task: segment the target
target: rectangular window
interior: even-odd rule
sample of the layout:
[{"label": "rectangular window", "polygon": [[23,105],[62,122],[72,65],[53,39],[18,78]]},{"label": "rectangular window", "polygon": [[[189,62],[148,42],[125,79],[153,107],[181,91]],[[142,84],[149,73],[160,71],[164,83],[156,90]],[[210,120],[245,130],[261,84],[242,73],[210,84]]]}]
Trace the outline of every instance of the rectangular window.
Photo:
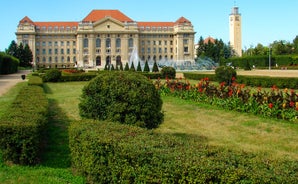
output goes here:
[{"label": "rectangular window", "polygon": [[39,49],[36,49],[36,53],[38,56],[39,52]]},{"label": "rectangular window", "polygon": [[55,54],[58,54],[58,49],[55,49]]},{"label": "rectangular window", "polygon": [[64,42],[62,40],[60,43],[61,46],[64,46]]},{"label": "rectangular window", "polygon": [[67,54],[70,54],[70,49],[67,49]]},{"label": "rectangular window", "polygon": [[147,48],[147,53],[149,53],[150,55],[151,51],[151,48],[149,48],[151,47]]},{"label": "rectangular window", "polygon": [[59,53],[64,54],[64,49],[59,50],[62,51]]},{"label": "rectangular window", "polygon": [[73,49],[73,54],[76,54],[76,49]]},{"label": "rectangular window", "polygon": [[42,42],[42,45],[43,47],[46,46],[46,42]]},{"label": "rectangular window", "polygon": [[159,48],[159,53],[162,53],[162,48]]},{"label": "rectangular window", "polygon": [[188,53],[188,47],[184,47],[184,53]]},{"label": "rectangular window", "polygon": [[156,51],[156,48],[153,48],[153,52],[155,55]]},{"label": "rectangular window", "polygon": [[183,44],[186,45],[188,44],[188,39],[183,39]]},{"label": "rectangular window", "polygon": [[58,46],[58,42],[56,40],[54,44],[56,46]]},{"label": "rectangular window", "polygon": [[45,55],[46,54],[46,50],[44,49],[42,49],[42,54]]},{"label": "rectangular window", "polygon": [[50,40],[48,43],[48,46],[52,47],[50,46],[52,46],[52,42]]},{"label": "rectangular window", "polygon": [[52,54],[52,49],[49,49],[48,52],[50,54]]}]

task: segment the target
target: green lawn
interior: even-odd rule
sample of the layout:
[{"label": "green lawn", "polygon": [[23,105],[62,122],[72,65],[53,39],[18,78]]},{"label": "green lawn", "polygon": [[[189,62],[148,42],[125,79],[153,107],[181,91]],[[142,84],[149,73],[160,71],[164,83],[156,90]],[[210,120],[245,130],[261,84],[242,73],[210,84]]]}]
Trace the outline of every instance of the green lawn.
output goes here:
[{"label": "green lawn", "polygon": [[[291,160],[298,160],[298,124],[288,122],[280,120],[267,119],[246,114],[228,111],[207,105],[203,104],[197,104],[180,99],[171,97],[163,97],[163,109],[165,113],[165,122],[155,131],[162,133],[179,133],[197,135],[205,139],[208,144],[238,150],[243,150],[261,155],[265,154],[273,159],[282,159],[287,158]],[[88,82],[69,82],[67,83],[47,83],[45,90],[49,99],[51,111],[49,127],[47,135],[48,139],[45,143],[46,147],[41,162],[39,166],[30,167],[5,165],[0,159],[0,183],[84,183],[83,178],[71,175],[70,160],[68,144],[67,128],[72,119],[80,119],[78,105],[81,92],[83,87]],[[6,108],[12,101],[17,93],[18,89],[24,84],[20,83],[8,93],[0,98],[0,119]]]}]

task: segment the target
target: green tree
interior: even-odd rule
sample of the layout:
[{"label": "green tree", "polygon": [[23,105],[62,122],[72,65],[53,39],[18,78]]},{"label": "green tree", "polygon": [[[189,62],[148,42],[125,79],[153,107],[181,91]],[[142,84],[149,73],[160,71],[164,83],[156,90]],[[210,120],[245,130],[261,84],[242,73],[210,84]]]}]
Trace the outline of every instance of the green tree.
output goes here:
[{"label": "green tree", "polygon": [[18,47],[17,43],[13,40],[9,46],[7,50],[6,48],[6,52],[7,54],[15,57],[18,58],[18,54],[17,56],[18,52]]},{"label": "green tree", "polygon": [[124,71],[129,71],[129,66],[128,61],[125,66]]},{"label": "green tree", "polygon": [[152,72],[159,72],[158,65],[157,67],[157,63],[158,62],[154,61],[154,66],[153,64]]},{"label": "green tree", "polygon": [[137,71],[142,72],[140,61],[138,62]]},{"label": "green tree", "polygon": [[293,47],[294,51],[292,51],[296,54],[298,54],[298,34],[293,41]]},{"label": "green tree", "polygon": [[26,44],[24,48],[24,50],[20,59],[21,63],[20,61],[20,66],[27,67],[32,67],[33,55],[31,49],[30,49],[28,44]]},{"label": "green tree", "polygon": [[144,72],[150,72],[150,70],[149,65],[147,60],[145,61]]},{"label": "green tree", "polygon": [[130,71],[136,71],[134,65],[133,61],[130,68]]}]

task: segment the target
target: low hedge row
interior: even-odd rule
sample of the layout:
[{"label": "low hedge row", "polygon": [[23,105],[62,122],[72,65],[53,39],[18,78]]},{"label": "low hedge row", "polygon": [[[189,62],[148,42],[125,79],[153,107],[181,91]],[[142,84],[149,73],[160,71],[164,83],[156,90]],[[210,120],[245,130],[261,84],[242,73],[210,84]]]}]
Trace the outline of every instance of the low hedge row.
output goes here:
[{"label": "low hedge row", "polygon": [[[291,77],[278,77],[258,76],[249,76],[237,75],[236,83],[237,82],[238,83],[248,85],[246,86],[259,87],[269,88],[274,85],[279,88],[283,89],[284,88],[298,89],[298,76],[297,78]],[[184,77],[188,79],[199,80],[203,79],[204,78],[209,78],[210,81],[216,81],[215,74],[208,74],[188,73],[184,73]]]},{"label": "low hedge row", "polygon": [[41,77],[39,76],[33,75],[29,78],[28,83],[28,85],[35,85],[43,87],[43,81]]},{"label": "low hedge row", "polygon": [[298,89],[298,76],[297,78],[283,77],[275,77],[257,76],[242,76],[238,75],[236,80],[238,83],[242,83],[248,86],[260,87],[258,86],[269,88],[273,86],[274,85],[279,88],[285,88]]},{"label": "low hedge row", "polygon": [[183,73],[183,74],[186,79],[199,80],[203,79],[204,78],[209,78],[210,81],[215,81],[216,79],[216,78],[215,74],[209,74],[205,73],[207,74],[198,73],[186,72],[187,73]]},{"label": "low hedge row", "polygon": [[4,161],[24,165],[31,165],[35,164],[39,162],[39,155],[41,148],[41,142],[44,129],[47,122],[48,106],[48,101],[43,90],[40,86],[32,85],[23,87],[10,107],[2,118],[0,122],[0,147],[2,151],[3,159]]},{"label": "low hedge row", "polygon": [[204,143],[205,139],[194,135],[178,134],[160,134],[147,130],[136,127],[114,123],[102,122],[91,120],[80,120],[82,121],[72,122],[69,131],[69,136],[72,164],[73,169],[77,174],[84,175],[89,183],[292,183],[298,180],[297,170],[298,168],[298,161],[279,160],[279,161],[266,159],[266,156],[258,156],[250,153],[238,152],[217,147],[208,146]]},{"label": "low hedge row", "polygon": [[97,74],[92,72],[92,73],[75,74],[69,75],[63,75],[60,77],[59,82],[64,82],[79,81],[89,81],[97,76]]}]

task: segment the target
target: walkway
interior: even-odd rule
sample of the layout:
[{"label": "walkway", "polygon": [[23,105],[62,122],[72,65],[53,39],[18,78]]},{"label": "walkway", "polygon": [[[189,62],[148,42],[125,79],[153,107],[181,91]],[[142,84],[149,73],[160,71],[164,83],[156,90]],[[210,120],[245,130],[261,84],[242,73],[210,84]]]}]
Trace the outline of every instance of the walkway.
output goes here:
[{"label": "walkway", "polygon": [[[21,77],[22,74],[26,75],[32,71],[30,70],[21,70],[17,72],[19,73],[10,74],[6,75],[0,75],[0,96],[4,95],[4,94],[10,90],[10,88],[14,86],[18,83],[23,81]],[[27,78],[26,79],[27,81]]]}]

